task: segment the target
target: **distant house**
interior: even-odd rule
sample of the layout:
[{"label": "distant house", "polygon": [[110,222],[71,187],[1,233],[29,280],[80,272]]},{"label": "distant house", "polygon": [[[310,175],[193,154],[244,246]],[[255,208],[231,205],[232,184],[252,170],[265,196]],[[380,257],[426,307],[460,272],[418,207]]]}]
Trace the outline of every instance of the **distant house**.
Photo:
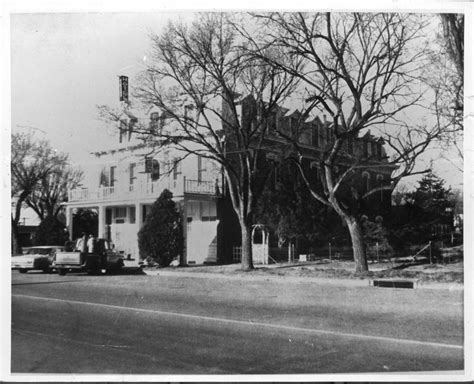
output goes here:
[{"label": "distant house", "polygon": [[[163,148],[157,151],[156,143],[132,132],[135,124],[147,124],[151,128],[158,127],[168,116],[157,108],[148,110],[143,116],[133,111],[125,103],[119,120],[120,127],[116,147],[92,154],[96,158],[98,165],[85,170],[85,181],[83,186],[69,191],[66,213],[68,229],[72,235],[72,214],[77,209],[93,209],[98,211],[98,236],[110,239],[118,249],[138,261],[137,234],[143,223],[151,205],[166,187],[171,192],[183,216],[185,245],[183,261],[188,264],[215,263],[227,263],[232,261],[232,247],[240,242],[240,231],[228,197],[219,165],[204,157],[192,155],[181,158],[175,150]],[[382,142],[369,133],[348,143],[347,154],[365,153],[370,162],[379,166],[360,171],[360,177],[368,188],[377,183],[386,183],[393,169],[387,162]],[[316,117],[304,122],[306,128],[300,132],[298,139],[303,148],[310,167],[314,167],[316,179],[318,170],[316,159],[330,139],[332,126],[327,122]],[[281,108],[276,111],[269,124],[280,125],[290,129],[299,117],[299,112]],[[252,124],[252,115],[255,111],[254,101],[248,97],[241,100],[239,114],[243,124]],[[384,192],[376,198],[378,202],[390,205],[390,192],[384,197]],[[267,140],[277,141],[282,139],[270,134]],[[345,160],[341,158],[341,170],[345,165]],[[232,142],[227,142],[227,148],[232,149]],[[223,115],[227,106],[223,104]]]}]

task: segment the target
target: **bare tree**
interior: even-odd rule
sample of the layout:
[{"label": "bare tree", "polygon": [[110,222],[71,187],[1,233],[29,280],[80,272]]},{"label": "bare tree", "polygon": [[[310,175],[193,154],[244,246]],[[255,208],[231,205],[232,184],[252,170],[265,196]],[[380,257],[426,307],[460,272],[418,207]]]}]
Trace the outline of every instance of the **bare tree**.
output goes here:
[{"label": "bare tree", "polygon": [[47,217],[53,217],[57,218],[62,208],[61,204],[67,200],[69,190],[77,186],[81,180],[83,175],[82,171],[75,169],[68,165],[66,161],[60,161],[55,167],[38,182],[37,186],[31,194],[26,198],[25,202],[38,216],[42,221]]},{"label": "bare tree", "polygon": [[[330,116],[330,137],[317,159],[320,169],[319,189],[312,182],[311,177],[303,163],[305,153],[298,141],[298,135],[282,130],[279,134],[292,144],[300,172],[313,197],[323,204],[332,207],[347,225],[351,238],[357,272],[363,272],[368,270],[365,248],[362,233],[360,203],[381,190],[393,190],[403,177],[426,171],[416,169],[416,160],[441,133],[438,125],[416,124],[408,119],[408,108],[422,105],[423,89],[419,79],[420,67],[426,64],[426,47],[421,39],[424,23],[418,16],[397,14],[325,13],[270,13],[256,16],[266,28],[267,40],[263,45],[254,41],[252,47],[262,60],[300,80],[306,94],[306,104],[301,106],[300,127],[314,110]],[[361,136],[366,134],[369,127],[383,138],[391,157],[384,162],[376,159],[373,155],[350,149],[351,145],[360,141]],[[373,185],[365,189],[358,188],[357,177],[360,170],[392,166],[394,171],[390,180],[382,185]],[[270,46],[285,51],[287,56],[303,58],[305,66],[297,70],[275,57],[266,57],[265,50]],[[342,188],[349,192],[349,198],[343,198]]]},{"label": "bare tree", "polygon": [[462,173],[462,166],[452,158],[454,148],[456,159],[464,160],[462,145],[463,139],[464,99],[464,14],[449,14],[440,14],[443,34],[439,37],[439,50],[432,53],[432,63],[437,69],[426,74],[427,80],[435,93],[436,101],[434,110],[436,114],[438,124],[445,126],[444,146],[447,151],[445,158],[458,168]]},{"label": "bare tree", "polygon": [[[171,22],[160,36],[152,36],[153,62],[141,76],[134,95],[146,106],[157,106],[162,112],[159,124],[144,125],[137,122],[132,129],[143,136],[145,140],[155,142],[159,148],[174,148],[183,154],[183,158],[192,154],[213,160],[221,166],[233,207],[241,227],[242,247],[242,269],[248,270],[253,268],[250,231],[254,207],[261,194],[262,174],[259,170],[265,161],[265,140],[268,128],[266,122],[273,109],[294,91],[296,81],[292,75],[248,53],[246,39],[241,35],[229,15],[221,13],[202,14],[190,25]],[[266,55],[279,55],[277,49],[266,48]],[[109,108],[102,107],[102,113],[115,119]]]},{"label": "bare tree", "polygon": [[44,140],[37,140],[30,134],[23,134],[17,133],[12,135],[11,151],[12,155],[11,162],[11,180],[12,212],[11,216],[12,224],[12,253],[15,254],[21,251],[18,241],[18,225],[21,215],[21,210],[30,196],[35,192],[42,180],[61,164],[67,162],[67,155],[59,154]]}]

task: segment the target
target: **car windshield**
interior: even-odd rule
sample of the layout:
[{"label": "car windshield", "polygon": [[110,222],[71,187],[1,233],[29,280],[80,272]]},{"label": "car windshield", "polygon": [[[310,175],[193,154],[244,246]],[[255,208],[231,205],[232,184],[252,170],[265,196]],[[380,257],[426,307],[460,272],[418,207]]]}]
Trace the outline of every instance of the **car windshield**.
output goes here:
[{"label": "car windshield", "polygon": [[47,255],[51,254],[54,249],[52,248],[31,248],[26,251],[25,254],[29,255],[36,254],[43,255]]}]

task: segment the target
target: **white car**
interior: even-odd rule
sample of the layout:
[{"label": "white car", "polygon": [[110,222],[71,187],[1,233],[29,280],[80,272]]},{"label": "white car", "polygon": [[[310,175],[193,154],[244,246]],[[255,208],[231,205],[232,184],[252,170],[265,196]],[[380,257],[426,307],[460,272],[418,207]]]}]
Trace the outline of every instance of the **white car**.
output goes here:
[{"label": "white car", "polygon": [[30,270],[41,270],[46,273],[49,273],[51,270],[54,257],[57,251],[61,251],[65,248],[61,246],[36,246],[36,247],[23,248],[23,254],[16,256],[12,256],[11,262],[11,266],[13,270],[19,270],[20,273],[25,273]]}]

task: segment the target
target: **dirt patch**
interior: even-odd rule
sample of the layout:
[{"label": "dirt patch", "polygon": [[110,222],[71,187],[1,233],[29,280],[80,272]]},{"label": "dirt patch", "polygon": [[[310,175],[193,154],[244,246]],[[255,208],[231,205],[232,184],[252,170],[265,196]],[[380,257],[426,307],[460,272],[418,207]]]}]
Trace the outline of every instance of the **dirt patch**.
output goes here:
[{"label": "dirt patch", "polygon": [[373,263],[369,263],[369,273],[359,274],[355,272],[355,266],[354,262],[348,261],[334,261],[322,260],[312,262],[289,264],[285,263],[281,264],[273,264],[262,266],[257,264],[254,270],[248,271],[242,271],[239,264],[212,266],[168,267],[166,271],[180,271],[202,273],[210,273],[234,275],[256,275],[260,276],[271,275],[297,277],[306,277],[344,279],[404,278],[405,279],[413,279],[422,282],[444,282],[463,283],[463,261],[450,264],[432,264],[420,262],[404,263],[389,262]]}]

